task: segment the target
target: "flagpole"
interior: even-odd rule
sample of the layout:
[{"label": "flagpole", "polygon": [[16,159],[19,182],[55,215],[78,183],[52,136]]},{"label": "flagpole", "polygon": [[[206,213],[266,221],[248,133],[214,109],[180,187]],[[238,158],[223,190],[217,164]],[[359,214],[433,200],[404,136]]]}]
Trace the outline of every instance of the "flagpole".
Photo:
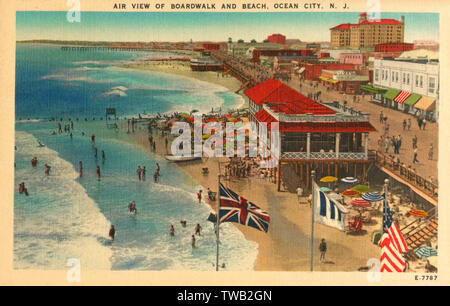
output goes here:
[{"label": "flagpole", "polygon": [[312,205],[312,215],[311,234],[311,272],[313,271],[314,261],[314,225],[315,219],[314,221],[315,205],[314,193],[315,189],[315,172],[313,169],[311,172],[311,177],[312,195],[312,199],[311,197]]},{"label": "flagpole", "polygon": [[389,181],[390,180],[386,179],[384,181],[384,194],[383,209],[381,226],[381,233],[383,236],[384,232],[384,220],[386,212],[387,206],[386,204],[388,200],[388,187]]},{"label": "flagpole", "polygon": [[219,227],[220,223],[219,221],[220,203],[220,184],[221,176],[219,173],[218,178],[218,192],[217,196],[218,200],[218,205],[216,221],[216,271],[219,271]]}]

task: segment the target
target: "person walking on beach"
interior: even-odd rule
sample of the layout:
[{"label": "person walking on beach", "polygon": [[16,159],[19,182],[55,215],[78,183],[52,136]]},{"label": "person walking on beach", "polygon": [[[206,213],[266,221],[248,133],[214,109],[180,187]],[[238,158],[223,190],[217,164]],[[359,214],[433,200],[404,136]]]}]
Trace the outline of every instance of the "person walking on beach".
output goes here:
[{"label": "person walking on beach", "polygon": [[324,238],[323,240],[322,238],[320,245],[319,244],[320,257],[320,261],[323,262],[325,261],[325,256],[327,249],[327,245]]},{"label": "person walking on beach", "polygon": [[408,118],[407,126],[408,130],[409,131],[411,127],[411,118]]},{"label": "person walking on beach", "polygon": [[156,172],[159,177],[160,174],[160,168],[159,163],[156,163]]},{"label": "person walking on beach", "polygon": [[199,235],[200,237],[202,228],[200,225],[200,224],[197,224],[195,228],[195,235]]},{"label": "person walking on beach", "polygon": [[423,129],[424,130],[425,130],[426,124],[427,123],[426,119],[423,119],[422,125]]},{"label": "person walking on beach", "polygon": [[46,163],[44,167],[45,171],[44,169],[45,175],[49,175],[49,174],[51,167],[47,164]]},{"label": "person walking on beach", "polygon": [[114,225],[111,225],[109,232],[109,237],[110,237],[112,241],[114,241],[115,235],[115,230]]},{"label": "person walking on beach", "polygon": [[302,190],[301,186],[300,184],[296,190],[299,203],[301,202],[301,198],[303,193],[303,188]]},{"label": "person walking on beach", "polygon": [[32,168],[35,168],[37,164],[37,157],[33,157],[32,161],[31,159],[31,164]]},{"label": "person walking on beach", "polygon": [[169,231],[171,237],[172,236],[173,237],[175,233],[175,231],[173,226],[171,223]]},{"label": "person walking on beach", "polygon": [[197,199],[198,197],[199,204],[201,204],[202,196],[202,190],[200,189],[197,193]]},{"label": "person walking on beach", "polygon": [[141,175],[142,171],[140,166],[139,165],[136,172],[137,174],[139,182],[140,180],[141,182]]},{"label": "person walking on beach", "polygon": [[417,135],[415,135],[412,140],[412,144],[414,150],[415,149],[417,148],[417,142],[418,138],[417,140]]},{"label": "person walking on beach", "polygon": [[417,148],[415,148],[414,151],[413,164],[417,163],[415,162],[419,163],[418,158],[417,160],[418,151],[417,153]]},{"label": "person walking on beach", "polygon": [[83,168],[82,161],[79,161],[79,176],[82,177],[83,172]]},{"label": "person walking on beach", "polygon": [[143,166],[142,171],[142,181],[145,181],[146,172],[146,168],[147,167]]}]

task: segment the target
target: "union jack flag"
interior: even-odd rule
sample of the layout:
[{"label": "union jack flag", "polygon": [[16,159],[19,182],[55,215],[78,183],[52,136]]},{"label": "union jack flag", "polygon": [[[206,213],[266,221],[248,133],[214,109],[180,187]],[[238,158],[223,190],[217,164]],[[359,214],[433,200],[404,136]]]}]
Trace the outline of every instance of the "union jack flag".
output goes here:
[{"label": "union jack flag", "polygon": [[251,202],[233,192],[233,191],[220,184],[219,187],[220,204],[219,215],[219,219],[220,223],[225,222],[234,222],[249,226],[265,232],[267,232],[270,220],[269,214],[261,209]]}]

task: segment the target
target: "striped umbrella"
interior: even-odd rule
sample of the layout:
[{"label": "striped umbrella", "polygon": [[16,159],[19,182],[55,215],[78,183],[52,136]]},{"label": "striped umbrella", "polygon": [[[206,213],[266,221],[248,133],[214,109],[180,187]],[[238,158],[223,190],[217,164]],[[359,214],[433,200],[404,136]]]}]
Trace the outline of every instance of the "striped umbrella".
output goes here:
[{"label": "striped umbrella", "polygon": [[380,194],[376,192],[368,192],[364,194],[363,193],[362,198],[365,200],[369,202],[378,202],[383,200],[384,199],[383,195]]},{"label": "striped umbrella", "polygon": [[437,256],[438,254],[437,250],[433,248],[428,246],[423,246],[425,247],[421,247],[415,251],[415,254],[419,257],[423,259],[434,256]]},{"label": "striped umbrella", "polygon": [[371,204],[367,201],[363,199],[359,198],[355,199],[350,202],[351,205],[359,207],[369,207],[370,205]]},{"label": "striped umbrella", "polygon": [[343,178],[340,180],[342,183],[351,184],[355,184],[359,182],[360,181],[356,178],[352,177],[347,177]]},{"label": "striped umbrella", "polygon": [[428,213],[423,210],[412,210],[407,213],[413,216],[418,217],[419,217],[419,218],[428,216]]},{"label": "striped umbrella", "polygon": [[344,196],[350,196],[350,197],[359,195],[360,193],[356,191],[352,190],[348,189],[350,190],[346,190],[341,193]]}]

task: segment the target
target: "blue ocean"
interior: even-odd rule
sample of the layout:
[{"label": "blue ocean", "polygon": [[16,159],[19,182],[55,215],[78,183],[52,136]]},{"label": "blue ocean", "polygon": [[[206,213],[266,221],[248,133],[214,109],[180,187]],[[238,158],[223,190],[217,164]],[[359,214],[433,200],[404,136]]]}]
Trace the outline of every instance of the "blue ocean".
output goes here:
[{"label": "blue ocean", "polygon": [[[216,245],[213,223],[206,221],[211,211],[208,204],[197,204],[196,193],[200,186],[193,178],[174,165],[127,140],[125,133],[107,129],[104,120],[105,108],[114,107],[121,117],[145,113],[149,114],[197,109],[206,112],[213,107],[232,108],[242,104],[242,98],[217,85],[165,73],[140,71],[115,67],[118,62],[125,62],[144,56],[170,56],[170,53],[116,52],[96,50],[84,51],[64,51],[58,46],[31,44],[17,45],[15,102],[16,116],[15,155],[14,237],[14,268],[19,269],[65,269],[68,258],[80,259],[82,269],[143,270],[214,270]],[[248,240],[231,223],[221,224],[220,263],[227,270],[252,270],[256,259],[258,245]],[[69,118],[74,121],[73,137],[65,133],[51,135],[58,128],[52,118],[68,123]],[[196,248],[191,248],[191,239],[196,223],[203,227],[202,236],[196,236]],[[136,175],[137,165],[147,166],[147,181],[139,181]],[[116,237],[112,243],[107,237],[111,223],[116,227]],[[160,166],[160,180],[156,185],[152,180],[157,162]],[[136,201],[137,214],[128,214],[128,202]],[[94,146],[105,153],[105,160],[94,157]],[[18,193],[18,184],[25,182],[29,195]],[[50,175],[44,175],[44,164],[51,165]],[[79,177],[79,161],[83,161],[83,176]],[[31,167],[32,157],[37,157],[38,163],[35,168]],[[168,235],[171,223],[175,229],[175,236]],[[95,170],[99,165],[102,178],[97,179]],[[92,133],[96,135],[95,146],[89,140]],[[180,226],[181,218],[187,221],[187,227]],[[39,140],[46,146],[38,146]]]}]

